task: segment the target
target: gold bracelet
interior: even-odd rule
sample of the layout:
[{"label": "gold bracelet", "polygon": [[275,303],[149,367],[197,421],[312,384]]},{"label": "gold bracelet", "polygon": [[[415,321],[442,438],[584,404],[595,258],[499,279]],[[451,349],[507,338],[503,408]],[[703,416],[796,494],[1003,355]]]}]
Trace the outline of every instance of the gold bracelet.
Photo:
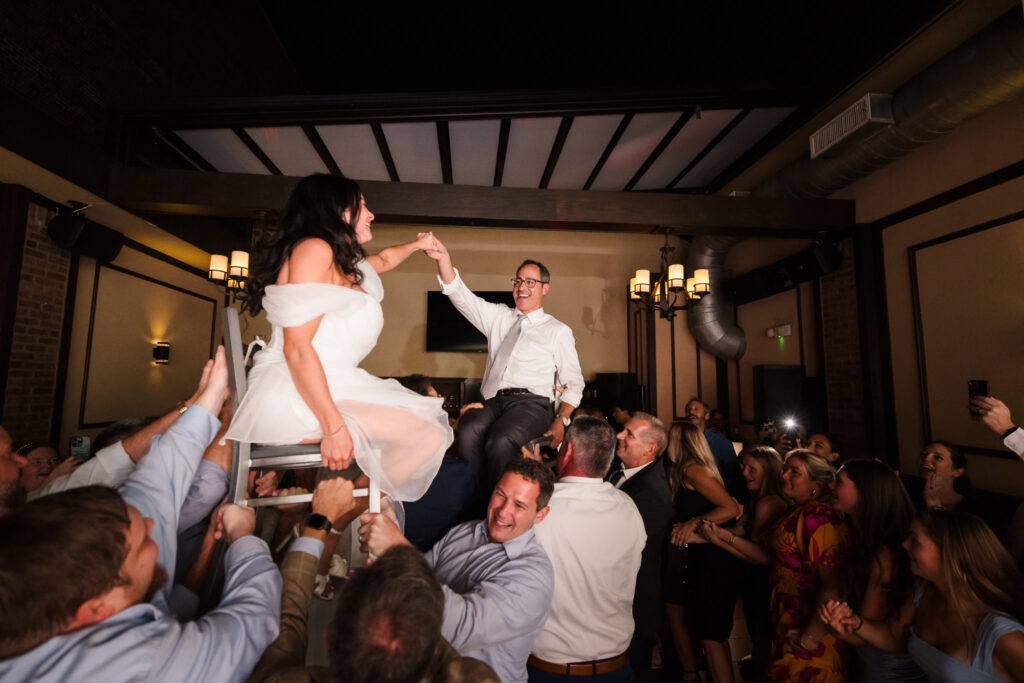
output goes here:
[{"label": "gold bracelet", "polygon": [[736,536],[735,533],[732,533],[730,538],[728,542],[729,545],[732,546],[734,545],[734,540]]},{"label": "gold bracelet", "polygon": [[329,434],[324,434],[322,438],[327,438],[333,436],[337,434],[341,431],[346,428],[346,424],[344,423],[335,430]]}]

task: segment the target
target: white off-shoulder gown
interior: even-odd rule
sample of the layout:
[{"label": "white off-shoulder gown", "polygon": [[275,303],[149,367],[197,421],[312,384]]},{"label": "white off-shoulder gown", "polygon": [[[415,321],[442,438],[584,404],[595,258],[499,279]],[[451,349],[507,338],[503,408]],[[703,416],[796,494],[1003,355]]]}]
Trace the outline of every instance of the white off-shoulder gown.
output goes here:
[{"label": "white off-shoulder gown", "polygon": [[377,273],[364,261],[358,264],[364,276],[360,290],[330,284],[310,283],[267,286],[263,302],[273,333],[267,347],[255,355],[246,393],[225,438],[239,441],[272,445],[287,445],[323,437],[318,421],[296,389],[283,354],[283,328],[294,327],[324,315],[312,343],[323,367],[331,394],[348,427],[354,446],[354,457],[362,471],[396,499],[411,501],[421,497],[432,481],[453,438],[442,399],[422,396],[403,387],[395,380],[377,378],[357,366],[374,347],[383,326],[382,306],[383,286]]}]

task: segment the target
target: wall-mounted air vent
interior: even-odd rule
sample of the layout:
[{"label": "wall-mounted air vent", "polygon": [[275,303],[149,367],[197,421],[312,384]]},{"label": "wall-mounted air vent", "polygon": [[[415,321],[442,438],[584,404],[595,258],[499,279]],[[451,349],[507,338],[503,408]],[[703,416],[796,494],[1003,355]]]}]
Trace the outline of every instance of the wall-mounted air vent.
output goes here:
[{"label": "wall-mounted air vent", "polygon": [[880,128],[895,123],[892,114],[892,95],[884,94],[868,93],[824,126],[810,136],[810,155],[812,159],[823,155],[828,156],[827,152],[835,152],[841,145],[855,139],[860,139]]}]

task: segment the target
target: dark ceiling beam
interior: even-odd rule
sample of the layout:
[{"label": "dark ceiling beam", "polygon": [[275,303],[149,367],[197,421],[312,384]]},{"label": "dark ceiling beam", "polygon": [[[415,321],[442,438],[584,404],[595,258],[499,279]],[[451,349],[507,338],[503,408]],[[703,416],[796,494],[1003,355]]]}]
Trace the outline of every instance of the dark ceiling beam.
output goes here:
[{"label": "dark ceiling beam", "polygon": [[453,183],[453,177],[451,151],[450,134],[447,121],[437,121],[436,125],[438,145],[440,157],[442,176],[442,182],[449,185]]},{"label": "dark ceiling beam", "polygon": [[705,158],[736,126],[754,110],[751,109],[745,109],[740,112],[710,141],[705,146],[679,173],[668,185],[665,189],[672,189],[679,182]]},{"label": "dark ceiling beam", "polygon": [[420,93],[191,99],[169,105],[165,102],[129,105],[121,109],[122,119],[139,118],[160,123],[169,128],[224,128],[238,126],[279,126],[313,124],[365,123],[375,121],[412,121],[541,116],[681,111],[699,106],[706,110],[743,108],[750,106],[798,106],[813,101],[815,93],[807,89],[768,86],[738,89],[733,86],[711,85],[699,91],[689,87],[584,88],[549,90],[474,92]]},{"label": "dark ceiling beam", "polygon": [[397,170],[390,152],[386,137],[380,123],[372,123],[371,128],[391,181],[396,182],[400,181]]},{"label": "dark ceiling beam", "polygon": [[176,153],[198,170],[209,171],[215,171],[214,166],[173,131],[154,125],[152,128],[153,134]]},{"label": "dark ceiling beam", "polygon": [[[823,231],[851,229],[855,222],[853,201],[760,199],[662,193],[631,193],[363,181],[360,186],[379,222],[415,224],[534,228],[640,233],[653,233],[667,229],[679,235],[722,233],[769,237],[813,236]],[[261,211],[282,208],[298,177],[114,167],[110,168],[110,200],[127,209],[141,212],[250,217]]]},{"label": "dark ceiling beam", "polygon": [[497,187],[501,186],[506,158],[508,144],[510,133],[511,119],[507,118],[502,118],[500,125],[499,136],[495,167],[494,180],[493,185]]},{"label": "dark ceiling beam", "polygon": [[311,125],[303,125],[302,130],[313,147],[330,173],[334,175],[343,175],[341,171],[329,150],[319,134],[315,126]]},{"label": "dark ceiling beam", "polygon": [[677,120],[669,130],[623,189],[623,191],[627,191],[631,190],[675,138],[689,120],[693,114],[693,110],[681,113]]},{"label": "dark ceiling beam", "polygon": [[547,188],[574,120],[574,116],[564,116],[562,120],[555,138],[544,170],[542,176],[539,187],[543,189]]},{"label": "dark ceiling beam", "polygon": [[582,189],[587,191],[592,185],[629,124],[632,120],[634,114],[630,113],[624,116],[608,142],[601,156],[589,176]]},{"label": "dark ceiling beam", "polygon": [[251,137],[243,128],[235,127],[232,131],[264,166],[272,175],[282,175],[282,172],[264,151]]}]

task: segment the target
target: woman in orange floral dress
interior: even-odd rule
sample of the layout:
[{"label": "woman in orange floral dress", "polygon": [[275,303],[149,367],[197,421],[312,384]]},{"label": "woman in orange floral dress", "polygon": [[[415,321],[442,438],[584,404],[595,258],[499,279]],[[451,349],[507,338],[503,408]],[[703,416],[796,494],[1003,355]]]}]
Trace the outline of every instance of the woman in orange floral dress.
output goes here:
[{"label": "woman in orange floral dress", "polygon": [[783,470],[783,493],[794,505],[769,534],[769,546],[772,557],[770,581],[774,636],[769,676],[770,680],[803,683],[841,682],[846,680],[847,645],[830,633],[817,614],[818,605],[835,598],[838,568],[847,551],[848,538],[841,514],[829,505],[835,473],[828,461],[808,450],[795,450],[788,453]]}]

